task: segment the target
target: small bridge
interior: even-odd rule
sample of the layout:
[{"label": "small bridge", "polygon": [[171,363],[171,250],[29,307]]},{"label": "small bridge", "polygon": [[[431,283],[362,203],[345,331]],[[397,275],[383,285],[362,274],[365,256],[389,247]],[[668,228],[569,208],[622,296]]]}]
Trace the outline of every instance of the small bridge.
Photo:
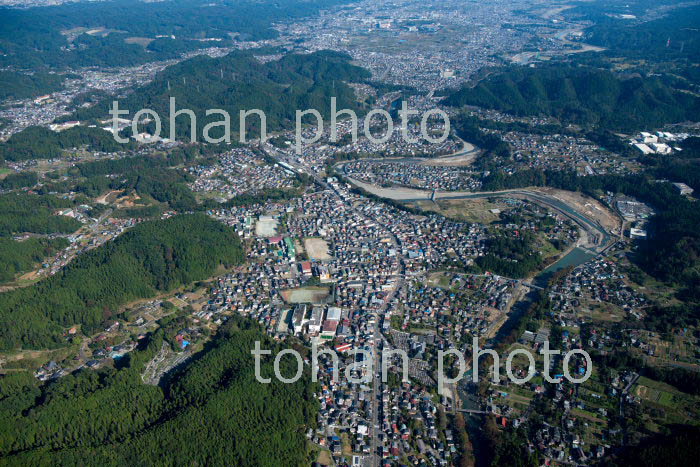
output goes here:
[{"label": "small bridge", "polygon": [[492,412],[487,412],[487,411],[468,409],[457,409],[458,413],[459,412],[470,414],[488,414]]}]

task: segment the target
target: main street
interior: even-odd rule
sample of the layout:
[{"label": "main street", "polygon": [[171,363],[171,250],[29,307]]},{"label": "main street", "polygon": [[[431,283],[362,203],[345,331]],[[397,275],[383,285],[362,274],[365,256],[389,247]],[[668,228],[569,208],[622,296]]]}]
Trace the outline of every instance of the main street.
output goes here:
[{"label": "main street", "polygon": [[[384,383],[382,382],[381,351],[383,347],[384,337],[381,331],[381,326],[384,319],[388,319],[387,313],[390,311],[394,298],[398,296],[405,285],[405,258],[401,253],[398,257],[398,268],[395,274],[398,278],[394,287],[385,298],[384,304],[376,314],[374,322],[372,343],[373,353],[371,402],[370,400],[371,413],[370,428],[371,432],[370,453],[370,466],[377,467],[381,464],[382,455],[378,452],[380,448],[379,437],[381,430],[379,416],[379,408],[382,388]],[[308,168],[297,163],[269,144],[261,145],[265,153],[279,162],[283,162],[298,173],[311,177],[315,183],[333,193],[347,206],[359,216],[375,223],[385,230],[391,240],[392,245],[400,252],[400,243],[397,235],[379,218],[369,217],[355,207],[352,203],[342,199],[336,191],[317,173]]]}]

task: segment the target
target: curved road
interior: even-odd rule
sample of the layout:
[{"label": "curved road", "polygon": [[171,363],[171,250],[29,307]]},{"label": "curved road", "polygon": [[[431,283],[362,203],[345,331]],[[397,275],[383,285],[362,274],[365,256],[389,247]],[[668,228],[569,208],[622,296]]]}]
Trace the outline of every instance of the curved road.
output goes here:
[{"label": "curved road", "polygon": [[[421,189],[397,187],[386,188],[362,182],[346,175],[344,165],[348,162],[343,162],[336,165],[336,169],[344,175],[347,180],[356,186],[376,196],[403,202],[446,200],[473,199],[496,197],[515,197],[525,199],[556,211],[573,221],[579,226],[586,237],[582,237],[579,245],[560,258],[543,272],[545,276],[550,273],[568,266],[577,266],[586,262],[608,249],[615,242],[615,237],[609,232],[596,220],[582,213],[562,199],[534,189],[523,188],[488,192],[458,192],[430,191]],[[406,163],[416,163],[415,159],[405,158]]]}]

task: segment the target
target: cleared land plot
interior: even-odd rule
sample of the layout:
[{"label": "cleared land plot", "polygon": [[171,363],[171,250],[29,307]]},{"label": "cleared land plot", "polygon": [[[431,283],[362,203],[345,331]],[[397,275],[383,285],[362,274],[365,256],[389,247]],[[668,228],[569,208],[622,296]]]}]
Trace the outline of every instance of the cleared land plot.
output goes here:
[{"label": "cleared land plot", "polygon": [[256,224],[256,236],[266,238],[275,236],[277,232],[278,221],[275,219],[260,219]]},{"label": "cleared land plot", "polygon": [[125,43],[132,44],[137,44],[143,46],[141,47],[146,47],[155,39],[144,37],[129,37],[124,40]]},{"label": "cleared land plot", "polygon": [[499,213],[511,209],[505,202],[496,198],[490,199],[469,199],[453,200],[421,201],[413,203],[422,209],[436,212],[450,218],[469,222],[489,224],[500,220]]},{"label": "cleared land plot", "polygon": [[636,391],[638,396],[644,399],[657,404],[669,407],[673,407],[673,395],[667,392],[657,389],[652,388],[645,386],[639,385]]},{"label": "cleared land plot", "polygon": [[327,243],[325,240],[318,238],[308,238],[304,240],[304,245],[310,259],[320,261],[332,259],[329,253],[329,248]]},{"label": "cleared land plot", "polygon": [[655,407],[663,408],[663,412],[654,415],[654,419],[662,424],[679,423],[696,423],[699,415],[698,411],[700,406],[700,397],[684,393],[665,383],[649,379],[645,377],[641,377],[633,392],[645,403]]},{"label": "cleared land plot", "polygon": [[329,450],[325,449],[319,451],[319,454],[317,459],[317,463],[324,466],[329,466],[333,465],[332,455],[331,454]]},{"label": "cleared land plot", "polygon": [[470,143],[463,141],[463,149],[454,154],[439,157],[421,162],[422,165],[443,166],[469,166],[473,164],[480,152],[475,146]]},{"label": "cleared land plot", "polygon": [[419,200],[417,199],[429,200],[432,192],[425,190],[399,187],[385,188],[362,182],[351,177],[347,177],[351,183],[368,192],[377,196],[397,200]]},{"label": "cleared land plot", "polygon": [[289,289],[281,292],[282,297],[286,302],[295,304],[300,303],[315,303],[313,304],[325,303],[330,294],[329,289],[324,287],[303,287],[305,288]]},{"label": "cleared land plot", "polygon": [[596,221],[609,231],[620,227],[620,219],[613,212],[598,201],[581,193],[549,188],[540,188],[532,191],[539,191],[553,197],[561,200],[573,208],[581,214]]}]

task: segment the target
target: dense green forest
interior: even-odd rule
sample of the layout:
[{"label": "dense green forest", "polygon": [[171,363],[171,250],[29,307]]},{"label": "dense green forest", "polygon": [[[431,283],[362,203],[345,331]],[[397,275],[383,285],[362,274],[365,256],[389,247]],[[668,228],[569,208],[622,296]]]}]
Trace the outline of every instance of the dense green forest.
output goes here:
[{"label": "dense green forest", "polygon": [[686,425],[671,425],[668,433],[656,435],[645,439],[640,445],[623,447],[617,455],[610,459],[608,465],[613,467],[624,466],[654,467],[662,465],[669,467],[684,467],[695,464],[700,456],[700,428]]},{"label": "dense green forest", "polygon": [[190,146],[173,150],[164,155],[160,154],[141,156],[128,157],[117,159],[109,159],[80,163],[70,170],[69,174],[73,176],[79,176],[83,177],[104,176],[114,174],[122,174],[133,170],[138,171],[160,168],[165,168],[175,166],[192,160],[200,153],[193,147]]},{"label": "dense green forest", "polygon": [[682,121],[692,118],[700,112],[700,99],[690,94],[680,92],[670,87],[657,77],[630,76],[624,79],[607,70],[585,67],[566,66],[557,64],[531,68],[508,68],[485,79],[472,87],[466,86],[446,97],[445,103],[457,107],[470,105],[499,110],[521,116],[550,116],[566,122],[622,131],[659,127],[666,123]]},{"label": "dense green forest", "polygon": [[124,172],[114,172],[115,175],[123,175],[119,178],[109,177],[101,175],[96,175],[83,179],[52,183],[47,183],[39,192],[66,191],[73,191],[90,197],[94,197],[111,190],[123,190],[128,194],[135,192],[143,198],[142,202],[148,204],[152,202],[163,203],[162,207],[184,212],[194,211],[201,208],[192,192],[187,185],[191,178],[186,172],[166,167],[160,168],[131,169]]},{"label": "dense green forest", "polygon": [[540,254],[537,250],[535,236],[530,232],[525,231],[516,236],[499,235],[487,240],[487,246],[488,254],[476,258],[477,265],[484,271],[491,272],[509,277],[520,278],[525,277],[530,273],[542,266],[542,258]]},{"label": "dense green forest", "polygon": [[[147,362],[155,356],[163,344],[163,331],[159,330],[143,339],[138,348],[119,361],[119,369],[84,370],[43,385],[29,374],[14,374],[0,378],[0,465],[184,465],[295,466],[308,465],[305,428],[314,424],[317,405],[308,373],[294,384],[284,384],[273,377],[269,385],[255,381],[253,359],[250,352],[256,340],[275,354],[283,348],[263,334],[257,325],[234,315],[221,327],[213,341],[201,352],[170,374],[162,387],[145,385],[140,376]],[[296,362],[290,358],[281,361],[281,373],[289,377],[296,372]],[[266,377],[272,374],[272,357],[263,359],[261,374]]]},{"label": "dense green forest", "polygon": [[148,196],[161,203],[166,203],[173,209],[180,211],[189,211],[196,210],[198,205],[193,193],[186,184],[190,177],[184,172],[172,169],[151,169],[143,172],[130,171],[125,175],[129,178],[119,185],[119,189],[124,189],[128,192],[133,190],[142,195]]},{"label": "dense green forest", "polygon": [[0,294],[0,349],[56,347],[63,342],[62,334],[65,327],[80,323],[87,334],[93,331],[106,321],[117,316],[120,306],[130,301],[148,297],[210,276],[219,265],[231,266],[242,262],[244,255],[239,240],[232,230],[202,214],[177,216],[164,220],[145,222],[122,234],[117,239],[79,256],[57,274],[32,286]]},{"label": "dense green forest", "polygon": [[7,193],[0,196],[0,237],[27,232],[40,234],[63,233],[71,233],[77,230],[83,224],[72,218],[58,215],[54,215],[54,211],[63,208],[73,207],[73,203],[69,200],[62,199],[49,195],[35,195],[24,193]]},{"label": "dense green forest", "polygon": [[608,48],[611,54],[621,54],[627,57],[647,60],[654,59],[667,61],[679,59],[697,62],[700,58],[700,32],[697,27],[700,22],[700,8],[696,5],[670,11],[660,18],[648,21],[602,18],[599,13],[592,16],[598,23],[586,30],[586,42]]},{"label": "dense green forest", "polygon": [[12,173],[1,179],[0,180],[0,190],[11,190],[19,188],[30,187],[34,186],[38,181],[38,175],[34,172],[25,172]]},{"label": "dense green forest", "polygon": [[[144,108],[156,110],[162,122],[161,136],[169,136],[170,96],[175,98],[176,110],[191,109],[197,116],[196,139],[201,142],[205,124],[223,121],[221,114],[206,115],[205,110],[222,109],[230,114],[232,133],[239,133],[239,110],[259,109],[265,112],[268,131],[293,128],[297,110],[316,109],[324,116],[330,116],[330,97],[337,97],[338,109],[348,108],[359,112],[361,108],[352,89],[345,83],[363,81],[369,77],[368,71],[350,64],[350,57],[340,53],[324,51],[306,55],[288,54],[279,60],[263,64],[256,60],[250,52],[235,52],[220,58],[198,56],[170,67],[158,74],[152,82],[119,101],[119,107],[130,111],[129,118],[137,111]],[[114,98],[107,98],[94,107],[79,110],[66,119],[88,120],[107,116]],[[184,115],[176,120],[177,138],[187,140],[191,134],[190,118]],[[253,115],[247,118],[247,131],[253,136],[259,133],[259,117]],[[210,129],[210,136],[217,139],[224,135],[221,126]],[[156,125],[152,123],[146,127],[152,131]]]},{"label": "dense green forest", "polygon": [[[29,233],[41,234],[72,233],[79,229],[82,225],[79,221],[69,217],[53,214],[58,209],[72,207],[74,202],[49,195],[38,195],[23,193],[8,193],[0,195],[0,259],[1,268],[0,273],[0,282],[5,282],[13,280],[17,274],[30,270],[37,263],[68,245],[67,239],[59,238],[52,239],[44,238],[34,238],[18,241],[8,237],[16,234]],[[5,183],[12,175],[1,181],[0,186],[8,186],[12,187],[26,178],[22,172],[16,179],[11,179],[9,183]],[[36,174],[31,174],[35,177],[28,177],[28,182],[36,182]]]},{"label": "dense green forest", "polygon": [[99,128],[93,128],[82,126],[76,126],[60,132],[55,132],[47,128],[36,126],[32,126],[12,135],[6,142],[0,143],[0,160],[17,161],[31,159],[48,159],[61,157],[64,150],[86,146],[87,150],[111,153],[134,148],[137,144],[133,142],[122,144],[117,142],[111,133]]},{"label": "dense green forest", "polygon": [[203,208],[210,209],[218,209],[245,206],[270,202],[282,202],[299,197],[301,193],[298,189],[266,189],[254,194],[246,194],[238,195],[223,203],[218,203],[210,200],[203,204]]},{"label": "dense green forest", "polygon": [[68,241],[63,238],[50,239],[38,238],[32,238],[22,241],[17,241],[6,238],[0,238],[0,264],[4,267],[0,271],[0,282],[5,282],[13,280],[16,274],[29,270],[36,263],[40,262],[45,258],[68,246]]},{"label": "dense green forest", "polygon": [[488,153],[503,157],[510,157],[510,147],[498,135],[482,132],[483,120],[461,113],[451,122],[457,135],[464,140],[470,142]]},{"label": "dense green forest", "polygon": [[[3,8],[0,12],[0,66],[13,66],[23,68],[105,66],[129,66],[156,60],[173,58],[181,52],[201,47],[230,45],[232,40],[257,40],[273,38],[278,34],[270,26],[275,22],[303,17],[316,14],[319,10],[343,3],[343,0],[282,0],[278,1],[230,0],[214,3],[203,0],[173,0],[166,2],[143,2],[136,0],[69,3],[54,6],[19,9]],[[123,41],[128,37],[155,38],[156,35],[175,36],[170,38],[160,38],[146,46]],[[105,28],[91,35],[84,32],[94,28]],[[218,42],[199,42],[207,38],[221,40]]]},{"label": "dense green forest", "polygon": [[690,137],[682,143],[682,151],[673,153],[670,157],[642,158],[641,162],[647,166],[647,170],[660,179],[667,179],[682,182],[687,184],[696,190],[700,191],[700,137]]},{"label": "dense green forest", "polygon": [[0,100],[7,99],[20,99],[38,96],[44,94],[48,94],[61,89],[64,77],[60,75],[41,72],[30,74],[21,73],[9,71],[0,71]]},{"label": "dense green forest", "polygon": [[[122,190],[128,193],[135,192],[141,196],[147,205],[151,200],[156,204],[116,211],[114,215],[118,217],[128,213],[132,217],[156,217],[165,209],[173,209],[181,212],[198,211],[248,205],[270,201],[286,200],[300,195],[300,189],[309,182],[299,177],[299,187],[290,189],[266,189],[254,194],[239,195],[224,203],[219,203],[210,199],[200,203],[187,185],[193,178],[185,172],[175,167],[190,164],[196,160],[201,163],[212,158],[220,148],[209,146],[188,145],[176,148],[165,154],[158,153],[149,155],[110,159],[80,163],[67,170],[68,180],[46,180],[42,187],[38,189],[39,193],[64,192],[72,191],[90,197],[94,197],[111,190]],[[52,173],[49,178],[60,178],[60,174]]]},{"label": "dense green forest", "polygon": [[[239,129],[239,110],[261,109],[266,113],[268,131],[293,128],[295,124],[296,110],[317,109],[325,117],[329,117],[331,97],[337,97],[338,109],[349,108],[361,114],[363,107],[356,101],[354,91],[345,83],[362,81],[369,77],[369,72],[349,63],[350,59],[347,55],[327,51],[306,55],[286,55],[280,60],[261,65],[249,52],[236,52],[217,59],[199,56],[170,67],[158,74],[153,82],[139,89],[120,102],[120,108],[132,111],[129,117],[142,108],[149,108],[157,111],[162,121],[161,136],[169,136],[169,97],[175,97],[177,110],[185,108],[193,110],[197,116],[196,140],[202,141],[204,125],[223,120],[221,114],[205,115],[208,109],[222,109],[229,113],[232,133],[237,134]],[[137,146],[134,141],[120,145],[112,134],[99,128],[77,126],[61,132],[55,132],[42,127],[30,127],[13,135],[5,142],[0,144],[0,160],[48,159],[60,157],[64,150],[80,147],[93,151],[110,152],[132,149]],[[98,118],[108,117],[113,97],[103,97],[95,106],[81,109],[61,120],[93,121]],[[186,115],[176,119],[177,139],[190,139],[191,123]],[[260,133],[260,118],[252,114],[247,120],[247,136],[252,137]],[[222,126],[216,126],[208,132],[211,138],[220,138],[224,135]],[[155,126],[152,122],[144,127],[152,132]]]},{"label": "dense green forest", "polygon": [[496,467],[500,466],[527,467],[533,467],[541,465],[537,451],[531,453],[528,447],[528,439],[526,430],[523,426],[517,429],[513,428],[506,430],[500,430],[493,415],[484,417],[481,425],[482,429],[480,434],[483,442],[485,455],[481,462],[481,465]]}]

